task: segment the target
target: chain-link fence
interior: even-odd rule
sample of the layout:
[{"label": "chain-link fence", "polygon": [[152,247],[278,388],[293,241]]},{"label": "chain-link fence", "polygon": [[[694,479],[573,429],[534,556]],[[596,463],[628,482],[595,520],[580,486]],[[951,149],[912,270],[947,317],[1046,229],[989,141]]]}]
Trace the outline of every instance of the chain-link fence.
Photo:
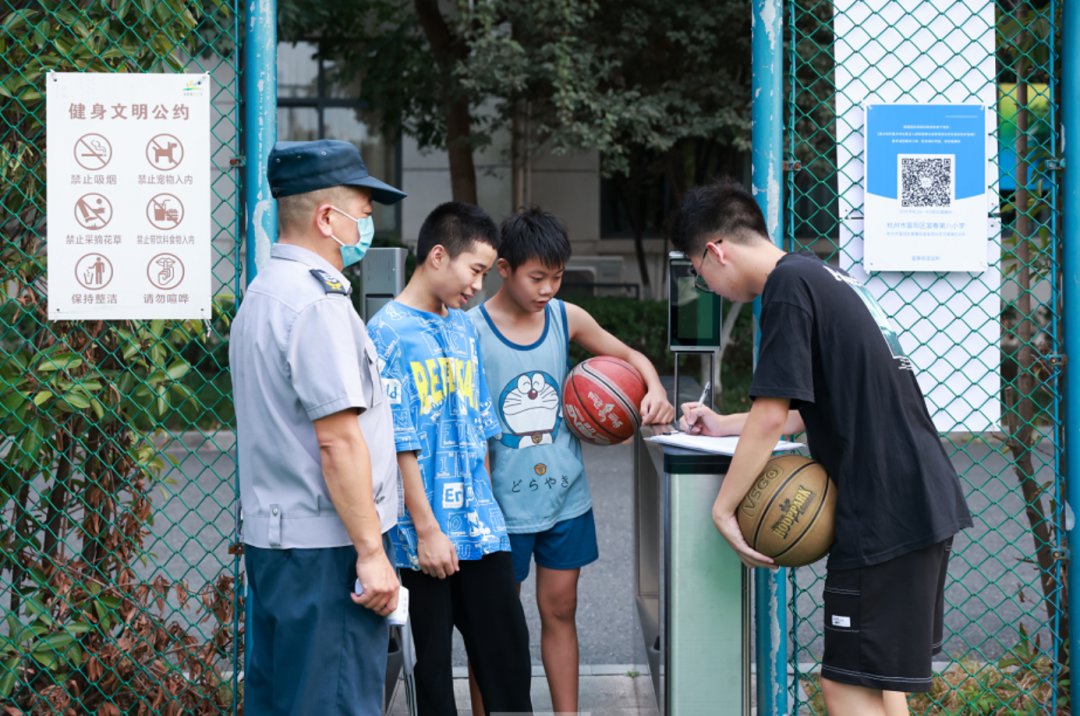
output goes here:
[{"label": "chain-link fence", "polygon": [[[236,253],[238,186],[237,8],[232,0],[71,0],[67,2],[0,0],[0,158],[3,238],[0,361],[0,614],[0,705],[15,713],[165,714],[233,712],[238,701],[238,560],[229,550],[234,537],[235,471],[231,456],[233,417],[226,362],[226,335],[239,280]],[[212,321],[121,320],[49,321],[45,241],[48,218],[70,210],[46,205],[46,153],[45,101],[45,79],[48,72],[208,73],[211,80],[211,173],[214,316]],[[95,249],[123,262],[123,243]],[[134,197],[115,196],[113,202],[133,201]]]},{"label": "chain-link fence", "polygon": [[[899,330],[901,346],[913,362],[933,416],[961,480],[976,524],[956,539],[946,591],[945,638],[931,693],[909,700],[915,713],[1058,713],[1068,708],[1065,600],[1061,560],[1064,529],[1059,428],[1058,166],[1054,154],[1057,141],[1060,4],[1050,0],[959,0],[951,2],[912,0],[793,0],[788,3],[787,144],[788,238],[794,248],[813,250],[865,280]],[[863,190],[871,155],[863,155],[865,119],[872,105],[931,105],[939,103],[974,105],[989,110],[986,188],[993,198],[985,213],[990,238],[985,267],[959,271],[866,270],[871,241],[897,228],[889,240],[918,242],[920,230],[941,233],[947,225],[882,225]],[[822,657],[822,566],[792,571],[791,665],[796,673],[792,696],[798,712],[824,712],[816,675]],[[893,166],[901,196],[907,180],[926,191],[949,179],[927,165],[910,170]],[[947,223],[956,215],[946,201],[932,202]]]}]

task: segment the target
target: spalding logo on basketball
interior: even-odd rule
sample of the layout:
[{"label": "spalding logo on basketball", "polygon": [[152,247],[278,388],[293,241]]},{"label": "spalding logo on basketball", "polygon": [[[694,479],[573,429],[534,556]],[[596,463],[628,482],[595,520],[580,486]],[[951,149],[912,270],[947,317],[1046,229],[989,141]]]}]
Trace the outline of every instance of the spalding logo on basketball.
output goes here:
[{"label": "spalding logo on basketball", "polygon": [[579,439],[597,445],[609,445],[621,442],[633,436],[641,422],[639,407],[646,392],[646,384],[638,371],[626,361],[609,356],[596,356],[583,361],[572,369],[563,387],[563,408],[567,426]]},{"label": "spalding logo on basketball", "polygon": [[772,558],[780,566],[802,566],[816,561],[827,553],[834,539],[834,520],[837,489],[820,463],[800,455],[782,455],[769,460],[738,508],[736,515],[740,530],[750,547]]}]

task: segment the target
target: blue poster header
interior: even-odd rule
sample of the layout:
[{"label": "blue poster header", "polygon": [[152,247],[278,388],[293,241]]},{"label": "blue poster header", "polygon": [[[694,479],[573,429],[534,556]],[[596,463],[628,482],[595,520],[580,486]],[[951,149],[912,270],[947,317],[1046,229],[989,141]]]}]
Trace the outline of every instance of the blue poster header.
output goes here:
[{"label": "blue poster header", "polygon": [[873,158],[866,168],[866,192],[896,200],[899,196],[898,162],[900,155],[952,155],[955,174],[955,200],[984,195],[987,190],[986,170],[986,109],[976,105],[920,105],[882,104],[867,106],[865,122],[867,156]]}]

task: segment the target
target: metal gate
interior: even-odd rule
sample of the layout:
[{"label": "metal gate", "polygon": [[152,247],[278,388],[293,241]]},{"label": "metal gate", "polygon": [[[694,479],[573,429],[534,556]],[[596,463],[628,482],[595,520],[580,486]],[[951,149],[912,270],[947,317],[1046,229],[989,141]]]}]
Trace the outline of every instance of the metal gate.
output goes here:
[{"label": "metal gate", "polygon": [[[232,403],[226,364],[228,327],[239,288],[239,12],[233,0],[82,0],[66,2],[0,0],[0,157],[3,240],[0,359],[0,614],[0,705],[18,713],[235,713],[239,699],[237,680],[240,648],[239,561],[229,548],[235,539]],[[45,241],[47,216],[63,209],[45,204],[45,77],[47,72],[209,72],[213,86],[211,105],[214,320],[210,321],[48,321]]]},{"label": "metal gate", "polygon": [[[1064,529],[1060,323],[1062,316],[1058,137],[1061,5],[1058,1],[792,0],[786,4],[785,122],[784,135],[786,205],[783,232],[788,248],[812,251],[846,268],[864,272],[863,115],[867,103],[977,103],[996,113],[987,185],[996,202],[987,210],[991,237],[986,271],[924,275],[900,272],[862,273],[900,329],[904,350],[911,356],[947,451],[960,476],[976,525],[956,538],[946,591],[945,638],[931,693],[909,699],[915,713],[1056,713],[1068,707],[1067,616],[1063,583]],[[824,713],[816,674],[822,654],[822,566],[792,570],[788,576],[791,680],[785,679],[794,713]]]}]

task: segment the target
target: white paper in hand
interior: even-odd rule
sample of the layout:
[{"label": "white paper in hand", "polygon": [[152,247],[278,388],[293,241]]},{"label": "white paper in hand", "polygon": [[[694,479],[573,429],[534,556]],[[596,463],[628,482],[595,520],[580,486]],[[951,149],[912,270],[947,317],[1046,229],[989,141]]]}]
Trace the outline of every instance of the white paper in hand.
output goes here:
[{"label": "white paper in hand", "polygon": [[[404,626],[408,619],[409,592],[403,585],[399,589],[399,596],[397,606],[387,617],[388,622],[394,626]],[[353,592],[358,596],[362,595],[364,591],[363,587],[358,578],[355,582]]]}]

